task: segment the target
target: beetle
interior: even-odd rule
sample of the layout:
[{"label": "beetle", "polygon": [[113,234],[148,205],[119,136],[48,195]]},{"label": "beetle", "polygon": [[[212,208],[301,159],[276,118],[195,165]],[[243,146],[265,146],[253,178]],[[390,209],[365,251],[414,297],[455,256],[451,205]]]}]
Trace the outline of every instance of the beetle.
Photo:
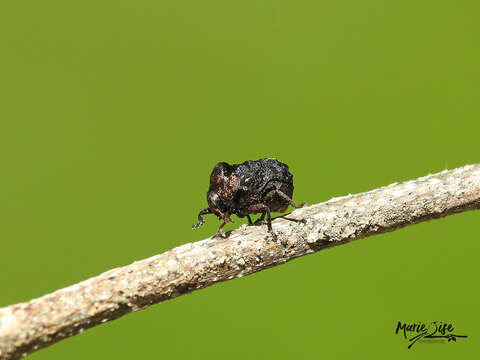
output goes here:
[{"label": "beetle", "polygon": [[210,185],[207,194],[208,207],[200,211],[198,215],[198,223],[193,225],[193,229],[199,228],[205,221],[202,215],[213,214],[223,221],[218,230],[216,235],[222,235],[222,230],[226,223],[234,222],[230,217],[233,213],[241,218],[246,216],[250,225],[252,225],[250,214],[262,213],[257,223],[262,223],[267,215],[267,225],[269,232],[274,235],[271,222],[271,211],[285,212],[289,205],[295,208],[303,207],[305,203],[298,205],[292,200],[294,187],[293,182],[293,177],[287,165],[273,158],[262,158],[264,159],[246,161],[241,164],[230,164],[223,162],[216,164],[210,176]]}]

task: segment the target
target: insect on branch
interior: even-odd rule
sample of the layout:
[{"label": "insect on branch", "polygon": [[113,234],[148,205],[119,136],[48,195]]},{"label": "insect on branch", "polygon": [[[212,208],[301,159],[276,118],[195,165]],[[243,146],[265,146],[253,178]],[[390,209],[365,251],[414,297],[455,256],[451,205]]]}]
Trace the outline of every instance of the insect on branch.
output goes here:
[{"label": "insect on branch", "polygon": [[343,197],[295,210],[287,216],[290,220],[281,218],[271,221],[277,235],[275,240],[264,226],[243,226],[232,232],[228,239],[211,238],[201,241],[185,244],[159,255],[122,267],[110,270],[93,278],[30,301],[0,308],[0,358],[8,360],[18,358],[89,328],[163,301],[224,281],[254,273],[320,250],[376,234],[394,230],[404,226],[468,210],[480,208],[480,164],[475,164],[401,183],[397,183],[367,192]]},{"label": "insect on branch", "polygon": [[214,168],[210,177],[210,185],[207,195],[208,208],[201,210],[198,216],[199,223],[192,225],[193,230],[199,227],[205,222],[201,215],[214,214],[223,221],[218,230],[216,236],[221,237],[223,228],[226,223],[233,222],[229,215],[234,214],[240,217],[247,217],[249,224],[252,224],[251,214],[261,213],[261,223],[267,215],[267,227],[272,236],[276,237],[271,224],[271,211],[285,212],[290,204],[294,209],[303,207],[304,203],[298,206],[292,199],[293,191],[293,177],[287,165],[273,158],[264,158],[262,159],[231,165],[225,162],[218,163]]}]

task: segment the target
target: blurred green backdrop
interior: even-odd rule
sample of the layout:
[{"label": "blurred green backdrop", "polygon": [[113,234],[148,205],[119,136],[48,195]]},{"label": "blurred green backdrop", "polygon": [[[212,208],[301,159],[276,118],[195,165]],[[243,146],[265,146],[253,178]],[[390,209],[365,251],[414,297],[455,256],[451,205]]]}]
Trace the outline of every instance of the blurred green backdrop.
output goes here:
[{"label": "blurred green backdrop", "polygon": [[[271,156],[289,164],[295,178],[294,200],[311,204],[479,161],[480,7],[478,1],[240,1],[30,1],[3,1],[0,5],[0,175],[1,306],[34,298],[108,270],[211,235],[220,223],[211,216],[199,231],[190,230],[198,211],[204,207],[210,171],[217,161],[237,162]],[[31,359],[118,359],[147,358],[234,359],[399,358],[470,358],[479,352],[479,261],[478,212],[470,212],[418,225],[318,253],[257,274],[211,287],[108,323],[31,355]],[[470,337],[442,345],[416,344],[411,351],[393,329],[398,321],[452,321],[457,331]],[[226,230],[240,226],[240,219]]]}]

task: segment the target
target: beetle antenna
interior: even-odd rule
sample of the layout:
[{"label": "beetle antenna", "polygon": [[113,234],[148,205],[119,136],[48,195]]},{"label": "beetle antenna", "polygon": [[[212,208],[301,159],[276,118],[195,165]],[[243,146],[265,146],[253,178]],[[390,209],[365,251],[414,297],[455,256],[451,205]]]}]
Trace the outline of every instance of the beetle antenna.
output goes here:
[{"label": "beetle antenna", "polygon": [[192,225],[192,229],[196,229],[200,227],[205,223],[205,219],[202,216],[202,215],[211,214],[212,212],[210,208],[206,208],[199,212],[198,217],[199,222],[196,224]]}]

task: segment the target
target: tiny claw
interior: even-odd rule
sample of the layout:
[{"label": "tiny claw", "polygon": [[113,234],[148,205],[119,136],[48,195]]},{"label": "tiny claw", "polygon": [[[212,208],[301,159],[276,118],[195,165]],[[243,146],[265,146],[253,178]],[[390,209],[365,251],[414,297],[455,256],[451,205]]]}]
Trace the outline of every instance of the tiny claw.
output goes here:
[{"label": "tiny claw", "polygon": [[223,239],[225,238],[224,233],[220,231],[220,232],[215,233],[212,237],[214,239],[218,238],[219,239]]},{"label": "tiny claw", "polygon": [[296,206],[296,208],[300,208],[304,207],[307,203],[306,202],[302,202],[302,203]]},{"label": "tiny claw", "polygon": [[273,239],[273,240],[277,240],[278,238],[277,234],[272,230],[271,230],[268,232],[272,235]]}]

